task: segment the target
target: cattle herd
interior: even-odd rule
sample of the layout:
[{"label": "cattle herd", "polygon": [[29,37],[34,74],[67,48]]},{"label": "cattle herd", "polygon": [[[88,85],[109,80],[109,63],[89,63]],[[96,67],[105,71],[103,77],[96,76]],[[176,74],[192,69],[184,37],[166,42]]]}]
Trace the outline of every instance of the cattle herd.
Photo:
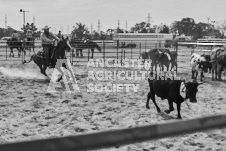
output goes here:
[{"label": "cattle herd", "polygon": [[[211,73],[212,71],[212,80],[221,80],[221,74],[223,70],[226,66],[226,49],[223,47],[217,47],[212,50],[210,55],[193,53],[191,57],[190,63],[192,75],[191,77],[193,81],[186,82],[185,80],[174,80],[170,79],[164,80],[157,79],[157,73],[152,71],[154,66],[156,71],[158,65],[159,65],[160,71],[164,71],[164,65],[169,71],[169,67],[171,64],[171,71],[175,67],[177,67],[177,55],[176,51],[170,51],[167,49],[153,49],[148,52],[141,53],[140,57],[145,60],[150,59],[152,60],[152,65],[151,72],[152,76],[156,77],[152,79],[148,79],[149,87],[150,87],[150,91],[147,96],[146,108],[149,109],[149,101],[151,98],[158,112],[160,112],[160,109],[157,104],[155,98],[155,94],[162,99],[168,99],[169,109],[164,111],[168,114],[174,110],[173,101],[177,106],[178,116],[179,120],[181,118],[180,109],[181,103],[188,99],[192,102],[197,102],[196,98],[196,94],[198,90],[197,87],[203,82],[197,82],[197,77],[200,72],[200,81],[203,81],[205,77],[204,74],[208,72]],[[184,92],[184,97],[181,96],[182,91]]]}]

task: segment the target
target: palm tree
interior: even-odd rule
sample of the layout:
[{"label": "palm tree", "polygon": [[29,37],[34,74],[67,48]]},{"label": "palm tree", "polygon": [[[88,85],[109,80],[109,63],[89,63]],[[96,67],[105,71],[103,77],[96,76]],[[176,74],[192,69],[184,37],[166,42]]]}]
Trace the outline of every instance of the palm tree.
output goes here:
[{"label": "palm tree", "polygon": [[76,37],[80,38],[78,39],[83,39],[81,38],[89,36],[89,32],[85,24],[80,23],[76,23],[76,26],[74,26],[74,30],[72,31],[72,35],[76,35]]}]

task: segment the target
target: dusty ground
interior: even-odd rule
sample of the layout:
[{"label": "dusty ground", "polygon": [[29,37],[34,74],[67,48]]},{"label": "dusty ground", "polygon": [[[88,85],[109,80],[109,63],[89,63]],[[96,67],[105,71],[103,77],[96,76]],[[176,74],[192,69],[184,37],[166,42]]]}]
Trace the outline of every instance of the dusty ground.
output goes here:
[{"label": "dusty ground", "polygon": [[[87,74],[90,69],[85,67],[73,67],[81,92],[79,93],[69,94],[62,90],[57,93],[46,93],[49,82],[39,73],[39,69],[34,63],[23,65],[13,62],[7,62],[5,61],[0,63],[0,108],[1,112],[0,117],[0,143],[4,143],[27,140],[39,139],[90,133],[95,132],[154,124],[176,121],[177,114],[176,110],[168,115],[163,113],[158,114],[152,102],[150,100],[150,109],[145,109],[146,96],[149,91],[148,83],[146,80],[138,81],[123,81],[123,83],[136,83],[140,85],[138,92],[122,93],[91,93],[86,92],[87,80]],[[226,150],[226,128],[179,136],[129,145],[118,148],[109,148],[104,150],[118,151],[143,150],[147,151],[150,150],[174,150],[189,151],[193,150],[214,151],[216,150],[221,151]],[[197,96],[198,103],[191,105],[191,110],[183,103],[181,113],[183,120],[190,119],[219,114],[226,113],[226,83],[214,81],[213,83],[208,77],[205,81],[206,83],[200,86]],[[157,102],[162,111],[169,107],[166,100],[162,100],[157,97]],[[188,80],[191,76],[183,71],[184,74],[180,74],[177,76],[185,76]],[[110,81],[104,81],[101,83],[106,83]],[[94,81],[95,84],[100,81]],[[115,70],[113,69],[104,69],[107,70]],[[119,81],[113,81],[116,83]]]}]

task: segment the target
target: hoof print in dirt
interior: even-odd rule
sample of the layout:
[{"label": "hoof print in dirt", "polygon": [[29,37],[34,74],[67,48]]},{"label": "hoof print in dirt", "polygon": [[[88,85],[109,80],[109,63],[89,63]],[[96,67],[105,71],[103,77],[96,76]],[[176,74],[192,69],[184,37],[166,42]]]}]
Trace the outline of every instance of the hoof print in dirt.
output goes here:
[{"label": "hoof print in dirt", "polygon": [[66,103],[66,104],[71,102],[71,100],[63,100],[62,103]]}]

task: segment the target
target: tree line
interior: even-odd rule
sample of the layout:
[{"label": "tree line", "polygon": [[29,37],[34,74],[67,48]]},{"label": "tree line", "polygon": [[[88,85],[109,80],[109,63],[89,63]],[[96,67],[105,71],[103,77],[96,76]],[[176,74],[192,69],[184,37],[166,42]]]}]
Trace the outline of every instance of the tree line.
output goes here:
[{"label": "tree line", "polygon": [[101,39],[105,40],[112,39],[113,34],[118,33],[172,33],[172,34],[180,36],[181,35],[188,36],[192,37],[193,40],[197,40],[199,38],[211,37],[220,38],[225,38],[226,24],[226,20],[224,20],[221,24],[215,25],[211,23],[206,23],[200,22],[196,23],[194,19],[187,17],[189,18],[183,18],[179,21],[175,21],[169,26],[165,24],[155,25],[151,26],[151,24],[144,22],[137,23],[128,31],[119,28],[113,29],[109,28],[106,32],[100,31],[101,32],[94,31],[91,33],[88,29],[85,24],[80,23],[76,23],[76,26],[72,32],[72,35],[76,35],[79,38],[85,37],[95,39]]},{"label": "tree line", "polygon": [[[133,26],[127,31],[120,28],[118,28],[114,29],[110,28],[105,31],[97,31],[95,30],[91,32],[85,24],[81,23],[76,23],[72,32],[71,33],[72,36],[75,36],[81,39],[83,38],[87,38],[95,40],[112,40],[114,34],[117,33],[171,33],[175,35],[181,35],[190,36],[195,40],[199,38],[202,38],[210,36],[218,38],[225,38],[226,24],[226,20],[219,24],[217,26],[211,23],[206,23],[200,22],[196,23],[194,19],[187,17],[188,18],[183,18],[179,21],[175,21],[169,26],[165,24],[155,25],[151,25],[150,23],[144,22],[137,23]],[[34,37],[39,37],[41,32],[42,31],[37,31],[37,29],[33,23],[29,24],[28,22],[23,28],[20,29],[23,31],[18,31],[23,37],[24,30],[31,29],[34,33]],[[13,33],[14,29],[10,27],[6,28],[8,29],[0,28],[0,38],[5,36],[9,36]]]}]

